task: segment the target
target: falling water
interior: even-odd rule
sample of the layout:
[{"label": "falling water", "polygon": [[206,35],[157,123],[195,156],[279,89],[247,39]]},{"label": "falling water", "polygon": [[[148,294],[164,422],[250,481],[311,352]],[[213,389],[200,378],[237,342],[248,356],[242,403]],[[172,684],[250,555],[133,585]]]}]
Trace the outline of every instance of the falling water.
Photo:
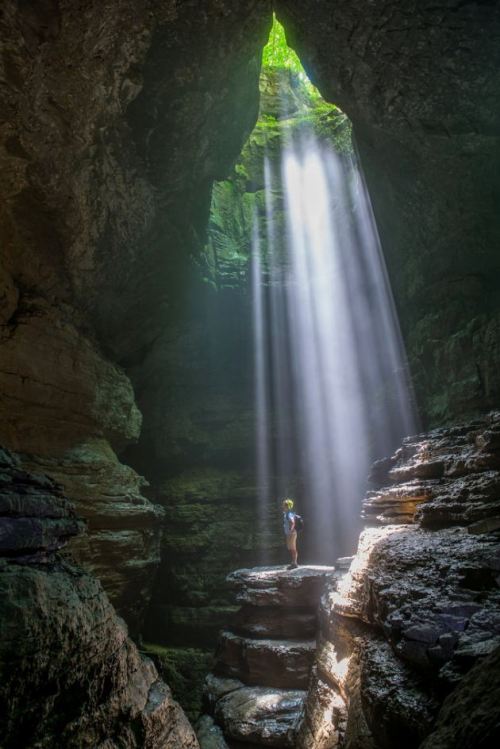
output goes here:
[{"label": "falling water", "polygon": [[[368,193],[355,159],[338,155],[310,134],[284,148],[281,174],[272,174],[269,162],[265,167],[266,206],[267,274],[259,253],[258,228],[254,229],[253,268],[259,484],[262,501],[270,501],[271,474],[275,474],[274,491],[283,495],[294,480],[301,483],[299,502],[309,528],[309,556],[316,561],[328,561],[352,548],[358,525],[360,501],[365,491],[369,462],[393,449],[402,436],[415,430],[415,418],[404,350]],[[282,180],[286,221],[286,256],[280,254],[273,213],[272,191],[274,180]]]}]

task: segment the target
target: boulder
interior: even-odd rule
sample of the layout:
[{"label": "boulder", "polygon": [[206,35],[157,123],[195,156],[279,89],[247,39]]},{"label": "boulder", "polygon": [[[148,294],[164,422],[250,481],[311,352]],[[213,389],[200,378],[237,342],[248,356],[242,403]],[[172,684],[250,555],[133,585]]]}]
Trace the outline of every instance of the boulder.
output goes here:
[{"label": "boulder", "polygon": [[228,745],[225,740],[223,733],[220,727],[216,725],[212,717],[207,715],[202,715],[196,725],[196,733],[198,741],[200,745],[200,749],[229,749]]},{"label": "boulder", "polygon": [[305,690],[285,690],[260,687],[250,687],[244,686],[220,698],[215,707],[215,718],[222,727],[226,736],[234,739],[274,747],[294,747],[294,732],[299,714],[305,698]]}]

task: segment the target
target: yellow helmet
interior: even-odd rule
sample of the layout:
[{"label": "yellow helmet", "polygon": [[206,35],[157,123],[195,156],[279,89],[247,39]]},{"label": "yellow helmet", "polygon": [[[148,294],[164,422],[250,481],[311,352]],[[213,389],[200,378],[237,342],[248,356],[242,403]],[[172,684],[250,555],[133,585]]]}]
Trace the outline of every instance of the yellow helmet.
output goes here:
[{"label": "yellow helmet", "polygon": [[283,500],[283,504],[289,509],[292,509],[294,505],[294,501],[290,498],[287,498]]}]

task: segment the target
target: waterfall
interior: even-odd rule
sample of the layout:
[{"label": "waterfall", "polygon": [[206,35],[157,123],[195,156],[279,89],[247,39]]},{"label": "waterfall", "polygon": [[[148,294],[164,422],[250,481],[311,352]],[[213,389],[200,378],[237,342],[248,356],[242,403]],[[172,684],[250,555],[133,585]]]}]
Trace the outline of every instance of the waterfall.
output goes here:
[{"label": "waterfall", "polygon": [[[352,549],[359,526],[359,511],[370,463],[388,452],[417,427],[405,353],[370,201],[360,169],[353,156],[340,156],[310,132],[284,146],[280,173],[273,174],[270,162],[265,162],[265,231],[267,254],[262,253],[258,236],[262,228],[255,219],[252,260],[255,337],[258,483],[260,503],[277,503],[292,487],[297,487],[299,512],[305,516],[308,532],[306,555],[309,561],[328,562]],[[277,236],[274,215],[273,186],[280,181],[286,221],[285,237]]]}]

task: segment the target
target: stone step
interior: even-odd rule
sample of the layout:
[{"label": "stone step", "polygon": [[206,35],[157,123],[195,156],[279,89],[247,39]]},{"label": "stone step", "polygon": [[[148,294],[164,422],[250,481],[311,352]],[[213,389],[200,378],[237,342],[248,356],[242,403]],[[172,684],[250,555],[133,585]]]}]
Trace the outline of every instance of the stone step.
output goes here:
[{"label": "stone step", "polygon": [[310,673],[316,649],[316,641],[311,639],[307,640],[291,640],[257,639],[241,637],[227,630],[221,633],[216,656],[216,671],[226,676],[239,679],[248,685],[256,685],[294,689],[307,688]]},{"label": "stone step", "polygon": [[285,567],[262,567],[236,570],[227,577],[227,582],[235,590],[237,603],[263,607],[316,607],[318,603],[326,581],[334,574],[335,567],[312,566],[300,566],[293,570],[289,570]]},{"label": "stone step", "polygon": [[302,713],[306,694],[305,690],[291,690],[252,686],[247,686],[235,679],[221,679],[211,675],[207,678],[206,687],[207,698],[213,712],[216,723],[222,728],[228,746],[237,746],[240,741],[247,747],[277,747],[290,748],[294,747],[296,726]]},{"label": "stone step", "polygon": [[256,638],[299,639],[309,639],[314,638],[317,628],[317,617],[315,609],[311,607],[289,608],[263,607],[247,606],[242,607],[232,618],[230,628],[237,634]]}]

